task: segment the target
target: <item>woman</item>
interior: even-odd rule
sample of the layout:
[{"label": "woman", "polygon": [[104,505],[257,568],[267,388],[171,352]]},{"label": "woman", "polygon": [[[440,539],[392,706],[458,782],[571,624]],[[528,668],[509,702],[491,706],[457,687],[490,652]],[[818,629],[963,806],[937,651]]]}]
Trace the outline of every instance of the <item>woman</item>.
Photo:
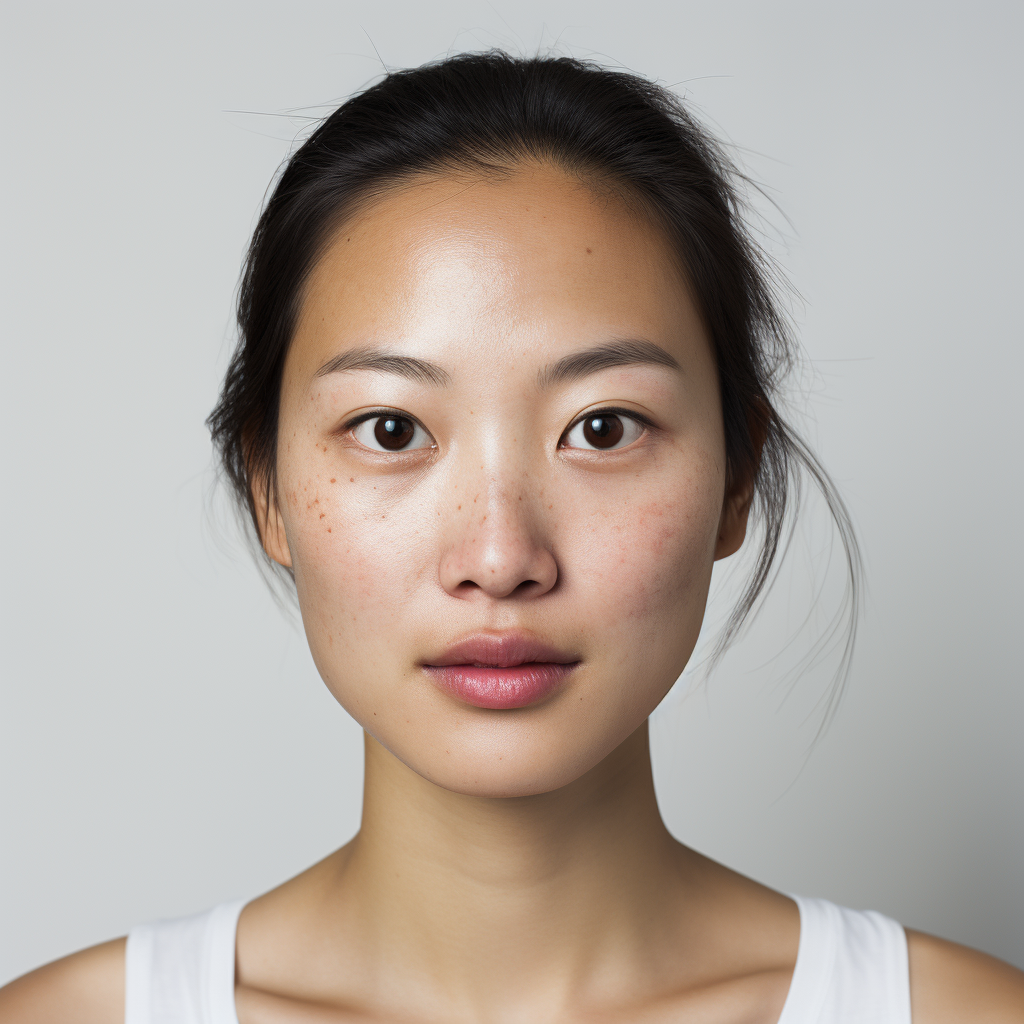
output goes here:
[{"label": "woman", "polygon": [[646,721],[688,662],[701,627],[713,563],[741,547],[752,508],[763,520],[765,541],[753,579],[725,634],[733,635],[766,583],[781,534],[789,475],[802,464],[824,489],[856,567],[846,516],[823,473],[772,406],[790,348],[765,265],[739,221],[729,164],[674,99],[641,79],[570,60],[517,60],[498,53],[463,57],[390,76],[333,113],[289,162],[256,228],[239,297],[241,340],[210,425],[229,477],[273,565],[293,579],[313,657],[328,688],[366,730],[363,828],[349,844],[271,893],[185,920],[148,926],[25,975],[0,993],[3,1021],[253,1024],[292,1021],[532,1021],[869,1022],[1024,1021],[1024,974],[995,959],[903,928],[886,917],[774,892],[691,851],[670,837],[656,808]]}]

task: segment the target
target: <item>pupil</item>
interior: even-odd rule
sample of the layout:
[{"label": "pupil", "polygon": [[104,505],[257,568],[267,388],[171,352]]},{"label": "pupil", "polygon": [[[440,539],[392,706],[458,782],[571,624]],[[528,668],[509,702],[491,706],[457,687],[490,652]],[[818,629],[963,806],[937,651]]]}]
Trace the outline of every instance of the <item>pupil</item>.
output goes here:
[{"label": "pupil", "polygon": [[615,446],[623,436],[624,428],[620,417],[613,415],[590,418],[584,422],[583,433],[587,442],[598,448],[610,448]]},{"label": "pupil", "polygon": [[410,420],[399,417],[388,416],[378,418],[374,430],[375,437],[382,447],[389,450],[397,450],[402,448],[411,440],[414,433],[414,426]]}]

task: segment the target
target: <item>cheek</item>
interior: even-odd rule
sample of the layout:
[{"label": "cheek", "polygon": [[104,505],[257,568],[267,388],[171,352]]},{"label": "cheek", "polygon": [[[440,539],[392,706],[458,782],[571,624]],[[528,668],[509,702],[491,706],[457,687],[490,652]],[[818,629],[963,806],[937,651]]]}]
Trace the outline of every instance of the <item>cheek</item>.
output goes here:
[{"label": "cheek", "polygon": [[423,525],[396,514],[389,495],[375,485],[351,475],[311,474],[286,491],[288,539],[303,622],[315,662],[326,680],[334,676],[339,664],[372,670],[386,647],[378,641],[401,627],[404,612],[425,572]]},{"label": "cheek", "polygon": [[664,660],[683,667],[700,630],[711,577],[720,513],[717,497],[717,480],[690,476],[683,485],[665,486],[656,494],[645,487],[644,499],[593,512],[587,529],[577,532],[577,548],[567,560],[578,590],[584,591],[589,620],[607,640],[610,656],[618,662],[611,649],[622,652],[622,661]]}]

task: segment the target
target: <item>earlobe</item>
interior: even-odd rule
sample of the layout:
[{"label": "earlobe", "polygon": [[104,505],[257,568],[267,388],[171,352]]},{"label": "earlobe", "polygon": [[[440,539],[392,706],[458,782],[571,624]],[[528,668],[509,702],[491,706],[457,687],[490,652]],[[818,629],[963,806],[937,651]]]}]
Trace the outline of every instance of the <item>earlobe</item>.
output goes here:
[{"label": "earlobe", "polygon": [[276,498],[271,489],[254,488],[254,497],[260,541],[265,552],[271,559],[286,568],[291,568],[292,562],[283,519],[280,512]]}]

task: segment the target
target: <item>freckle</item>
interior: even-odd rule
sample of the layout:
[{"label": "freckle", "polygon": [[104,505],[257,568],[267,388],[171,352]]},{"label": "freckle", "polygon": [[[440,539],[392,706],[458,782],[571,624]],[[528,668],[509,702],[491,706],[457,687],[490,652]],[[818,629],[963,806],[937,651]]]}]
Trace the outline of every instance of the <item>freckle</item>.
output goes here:
[{"label": "freckle", "polygon": [[462,506],[461,504],[457,506],[457,510],[461,510]]},{"label": "freckle", "polygon": [[551,505],[549,505],[549,510],[552,509],[553,509],[553,504]]},{"label": "freckle", "polygon": [[321,519],[325,518],[326,513],[321,513],[319,517]]},{"label": "freckle", "polygon": [[350,482],[354,482],[354,478],[350,478]]},{"label": "freckle", "polygon": [[332,532],[331,528],[329,526],[327,532],[330,533]]},{"label": "freckle", "polygon": [[586,251],[589,254],[593,253],[592,252],[591,248],[587,248]]},{"label": "freckle", "polygon": [[333,483],[337,482],[336,481],[336,478],[331,478],[330,482]]}]

